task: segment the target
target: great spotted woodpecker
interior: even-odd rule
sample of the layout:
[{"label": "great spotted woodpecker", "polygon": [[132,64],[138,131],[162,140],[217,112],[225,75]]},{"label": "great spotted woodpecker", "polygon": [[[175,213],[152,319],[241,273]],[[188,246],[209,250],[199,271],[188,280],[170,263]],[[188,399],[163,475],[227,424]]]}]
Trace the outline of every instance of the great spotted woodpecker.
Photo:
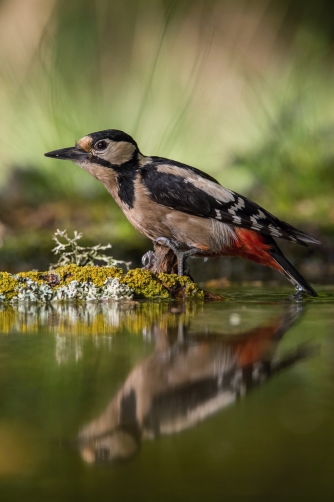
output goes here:
[{"label": "great spotted woodpecker", "polygon": [[304,245],[318,244],[319,241],[276,217],[252,201],[222,186],[211,176],[193,167],[166,158],[142,155],[137,144],[131,136],[119,130],[105,130],[86,135],[77,142],[75,146],[46,153],[47,157],[73,161],[103,183],[134,227],[153,241],[172,249],[178,258],[178,274],[183,275],[186,257],[192,255],[204,257],[225,256],[235,256],[249,259],[253,261],[278,270],[299,290],[313,296],[317,296],[315,291],[285,257],[273,238],[280,238]]}]

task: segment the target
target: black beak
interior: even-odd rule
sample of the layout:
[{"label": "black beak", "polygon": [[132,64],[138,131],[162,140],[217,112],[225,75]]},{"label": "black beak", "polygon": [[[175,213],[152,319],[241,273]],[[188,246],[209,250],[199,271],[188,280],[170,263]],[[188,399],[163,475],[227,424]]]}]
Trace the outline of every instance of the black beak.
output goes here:
[{"label": "black beak", "polygon": [[62,160],[67,160],[78,161],[87,159],[88,155],[88,153],[75,147],[68,147],[70,148],[66,148],[53,151],[44,154],[45,156]]}]

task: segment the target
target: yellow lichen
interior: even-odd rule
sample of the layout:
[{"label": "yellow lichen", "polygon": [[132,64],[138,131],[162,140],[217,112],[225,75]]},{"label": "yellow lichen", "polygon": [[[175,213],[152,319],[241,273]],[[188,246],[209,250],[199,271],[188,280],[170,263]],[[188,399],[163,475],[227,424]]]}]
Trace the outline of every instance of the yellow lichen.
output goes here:
[{"label": "yellow lichen", "polygon": [[6,272],[0,272],[0,295],[4,295],[8,300],[15,296],[15,288],[17,284],[17,282],[12,275]]},{"label": "yellow lichen", "polygon": [[163,286],[167,288],[172,296],[181,297],[195,297],[198,299],[204,299],[204,293],[189,277],[185,276],[179,276],[175,274],[169,274],[161,273],[157,275]]},{"label": "yellow lichen", "polygon": [[163,287],[162,283],[158,279],[157,277],[150,272],[146,270],[140,269],[134,269],[129,271],[128,271],[126,275],[122,278],[120,282],[125,284],[134,290],[136,296],[144,298],[170,298],[170,295],[167,289]]},{"label": "yellow lichen", "polygon": [[15,276],[23,280],[30,279],[38,283],[40,283],[44,282],[42,277],[46,274],[41,272],[35,271],[31,271],[27,272],[20,272]]},{"label": "yellow lichen", "polygon": [[90,283],[100,288],[104,285],[106,280],[117,278],[120,284],[124,284],[132,289],[136,298],[144,298],[148,299],[157,298],[165,299],[172,298],[191,298],[204,299],[204,294],[190,278],[186,277],[180,277],[174,274],[162,274],[155,275],[146,270],[140,269],[134,269],[124,273],[122,269],[116,267],[80,266],[72,264],[65,266],[59,267],[49,272],[22,272],[14,276],[5,272],[0,272],[0,295],[4,296],[6,300],[10,300],[17,295],[18,287],[25,288],[26,284],[25,281],[29,279],[40,285],[46,284],[55,290],[60,287],[67,286],[73,281],[77,281],[80,283]]},{"label": "yellow lichen", "polygon": [[[116,267],[80,266],[73,264],[55,268],[51,273],[59,276],[60,282],[59,286],[67,285],[69,283],[74,280],[81,282],[91,282],[100,287],[105,283],[106,279],[111,278],[116,278],[120,279],[123,275],[123,270]],[[48,274],[44,272],[44,275]]]}]

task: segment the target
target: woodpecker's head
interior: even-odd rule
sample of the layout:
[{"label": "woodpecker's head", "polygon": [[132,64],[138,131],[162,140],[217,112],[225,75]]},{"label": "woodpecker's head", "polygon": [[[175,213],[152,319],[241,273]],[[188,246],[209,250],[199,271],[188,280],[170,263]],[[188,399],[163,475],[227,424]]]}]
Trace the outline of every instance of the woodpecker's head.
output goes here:
[{"label": "woodpecker's head", "polygon": [[106,169],[118,172],[129,163],[137,160],[139,152],[138,146],[131,136],[119,130],[105,130],[86,135],[77,142],[75,146],[45,153],[45,156],[63,160],[71,160],[89,172],[95,177],[99,179],[104,177]]}]

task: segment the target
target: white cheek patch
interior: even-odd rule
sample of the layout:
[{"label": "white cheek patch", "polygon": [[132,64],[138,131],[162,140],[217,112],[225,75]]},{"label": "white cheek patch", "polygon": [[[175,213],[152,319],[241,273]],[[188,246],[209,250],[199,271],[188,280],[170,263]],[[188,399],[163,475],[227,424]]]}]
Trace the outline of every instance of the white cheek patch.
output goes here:
[{"label": "white cheek patch", "polygon": [[127,162],[131,159],[136,148],[133,144],[125,141],[120,141],[118,142],[109,140],[107,148],[102,152],[97,152],[96,155],[101,158],[106,160],[112,164],[121,165]]}]

